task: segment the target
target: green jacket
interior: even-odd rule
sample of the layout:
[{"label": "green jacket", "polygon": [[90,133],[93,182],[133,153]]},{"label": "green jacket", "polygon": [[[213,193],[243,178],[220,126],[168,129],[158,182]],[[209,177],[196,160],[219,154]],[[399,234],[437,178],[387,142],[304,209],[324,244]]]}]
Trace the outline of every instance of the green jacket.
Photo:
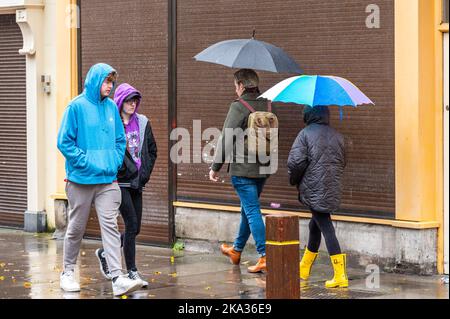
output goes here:
[{"label": "green jacket", "polygon": [[[225,161],[229,162],[230,152],[233,149],[233,160],[228,167],[228,172],[233,176],[256,178],[268,177],[269,175],[260,173],[260,167],[264,165],[257,162],[255,163],[249,163],[246,147],[244,154],[237,154],[236,149],[243,146],[238,143],[244,139],[234,138],[236,139],[226,138],[226,130],[224,129],[229,128],[233,129],[240,128],[244,131],[247,129],[248,118],[251,112],[236,99],[230,106],[227,116],[224,123],[222,133],[218,140],[216,152],[213,164],[211,169],[216,172],[220,171]],[[241,98],[251,105],[256,111],[267,111],[268,105],[268,99],[257,99],[258,94],[254,93],[246,93],[241,96]],[[226,141],[229,145],[224,145]]]}]

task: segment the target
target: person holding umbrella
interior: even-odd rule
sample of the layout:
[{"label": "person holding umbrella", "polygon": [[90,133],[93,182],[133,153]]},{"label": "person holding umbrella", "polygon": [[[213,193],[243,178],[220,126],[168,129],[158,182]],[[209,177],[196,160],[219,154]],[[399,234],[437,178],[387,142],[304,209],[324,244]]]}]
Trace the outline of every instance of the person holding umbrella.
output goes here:
[{"label": "person holding umbrella", "polygon": [[342,254],[330,216],[334,212],[339,208],[341,197],[341,180],[346,162],[343,136],[329,126],[329,120],[330,114],[328,106],[338,106],[340,111],[340,119],[343,119],[343,106],[357,107],[361,105],[376,105],[358,87],[348,80],[337,76],[301,75],[288,78],[275,85],[260,96],[275,102],[292,103],[304,105],[304,121],[306,126],[298,135],[291,149],[288,160],[288,172],[291,185],[296,185],[299,192],[299,200],[312,211],[312,219],[309,224],[310,234],[308,245],[300,264],[300,277],[305,280],[309,278],[311,267],[317,256],[322,234],[323,233],[334,270],[334,278],[326,282],[326,287],[348,287],[348,280],[346,270],[346,255]]},{"label": "person holding umbrella", "polygon": [[298,135],[289,154],[287,166],[291,185],[296,185],[298,189],[300,202],[310,209],[312,216],[309,226],[310,233],[307,247],[300,263],[300,278],[306,281],[309,277],[312,265],[317,257],[322,235],[323,233],[334,271],[334,279],[325,282],[326,288],[343,287],[348,287],[348,279],[346,271],[346,255],[342,253],[330,215],[339,208],[341,196],[341,180],[346,163],[345,156],[344,137],[329,125],[330,112],[327,106],[305,106],[303,119],[306,126]]},{"label": "person holding umbrella", "polygon": [[[228,168],[231,175],[232,183],[240,199],[241,205],[241,221],[238,234],[232,247],[224,244],[220,246],[222,253],[230,258],[231,262],[236,265],[240,263],[241,254],[251,233],[252,234],[260,257],[257,264],[248,268],[248,272],[266,272],[265,241],[265,227],[261,212],[259,199],[267,178],[277,170],[277,143],[278,137],[274,129],[278,130],[278,120],[271,110],[270,100],[258,98],[259,92],[259,78],[254,70],[282,73],[290,73],[299,74],[303,72],[299,65],[284,50],[269,43],[255,39],[256,30],[253,30],[252,39],[234,39],[221,41],[210,46],[195,56],[194,60],[223,65],[232,68],[241,68],[234,74],[236,94],[240,98],[231,104],[218,144],[216,155],[209,176],[211,181],[217,182],[219,178],[218,174],[226,158],[233,154],[231,163]],[[232,137],[233,133],[227,135],[226,130],[242,129],[244,131],[249,128],[247,138],[242,145],[242,136]],[[255,153],[264,157],[270,154],[269,166],[253,159]],[[259,145],[266,144],[266,152],[260,153]],[[236,154],[236,150],[242,150],[244,154]],[[270,138],[266,135],[270,131]],[[266,132],[261,134],[255,132]]]},{"label": "person holding umbrella", "polygon": [[261,163],[251,160],[247,152],[240,154],[236,150],[243,149],[238,146],[239,141],[243,140],[242,136],[233,137],[231,132],[236,129],[242,129],[242,133],[248,128],[248,119],[252,111],[267,111],[268,99],[257,99],[259,92],[259,79],[257,73],[251,69],[240,69],[234,75],[235,92],[239,98],[230,105],[229,111],[224,123],[222,133],[219,139],[215,157],[209,175],[210,180],[215,182],[219,181],[219,172],[227,158],[233,154],[228,168],[231,175],[231,182],[241,202],[241,219],[238,234],[233,245],[222,244],[220,248],[222,253],[229,257],[232,264],[239,265],[242,253],[251,233],[256,243],[256,248],[260,257],[256,265],[247,268],[250,273],[266,272],[265,227],[261,212],[259,199],[269,174],[261,173]]}]

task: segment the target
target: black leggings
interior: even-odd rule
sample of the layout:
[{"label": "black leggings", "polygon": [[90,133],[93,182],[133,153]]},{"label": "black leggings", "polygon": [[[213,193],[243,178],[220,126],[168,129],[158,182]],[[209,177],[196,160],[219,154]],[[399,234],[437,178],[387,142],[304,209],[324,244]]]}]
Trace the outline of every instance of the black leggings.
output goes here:
[{"label": "black leggings", "polygon": [[312,218],[309,224],[309,229],[310,231],[308,244],[307,246],[309,251],[314,252],[318,252],[320,246],[321,240],[321,233],[324,236],[328,252],[330,256],[338,254],[341,254],[341,251],[339,243],[335,234],[335,230],[329,213],[320,213],[312,211]]},{"label": "black leggings", "polygon": [[122,198],[122,202],[120,207],[120,211],[125,224],[125,233],[122,234],[121,238],[127,270],[137,271],[135,262],[136,250],[136,238],[140,231],[142,215],[142,191],[121,187]]}]

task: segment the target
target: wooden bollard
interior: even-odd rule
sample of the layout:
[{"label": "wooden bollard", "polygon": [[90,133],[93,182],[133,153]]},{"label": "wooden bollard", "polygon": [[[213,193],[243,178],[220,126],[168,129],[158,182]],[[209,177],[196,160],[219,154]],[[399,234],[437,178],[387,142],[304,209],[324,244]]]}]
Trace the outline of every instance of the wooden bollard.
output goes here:
[{"label": "wooden bollard", "polygon": [[266,299],[300,299],[299,260],[299,224],[298,217],[286,215],[270,215],[266,217],[266,261],[267,265],[266,288]]}]

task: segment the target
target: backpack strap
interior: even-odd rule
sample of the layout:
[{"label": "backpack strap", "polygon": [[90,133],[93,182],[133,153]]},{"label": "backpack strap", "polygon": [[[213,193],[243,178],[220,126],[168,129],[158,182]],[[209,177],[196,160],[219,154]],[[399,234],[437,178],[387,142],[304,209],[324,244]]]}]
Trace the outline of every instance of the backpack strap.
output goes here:
[{"label": "backpack strap", "polygon": [[240,97],[239,102],[242,104],[252,113],[256,112],[254,108],[251,105],[241,98]]},{"label": "backpack strap", "polygon": [[[252,113],[256,112],[256,110],[249,104],[244,100],[241,98],[240,97],[239,102],[242,104]],[[272,103],[269,99],[268,102],[268,112],[272,113]]]}]

